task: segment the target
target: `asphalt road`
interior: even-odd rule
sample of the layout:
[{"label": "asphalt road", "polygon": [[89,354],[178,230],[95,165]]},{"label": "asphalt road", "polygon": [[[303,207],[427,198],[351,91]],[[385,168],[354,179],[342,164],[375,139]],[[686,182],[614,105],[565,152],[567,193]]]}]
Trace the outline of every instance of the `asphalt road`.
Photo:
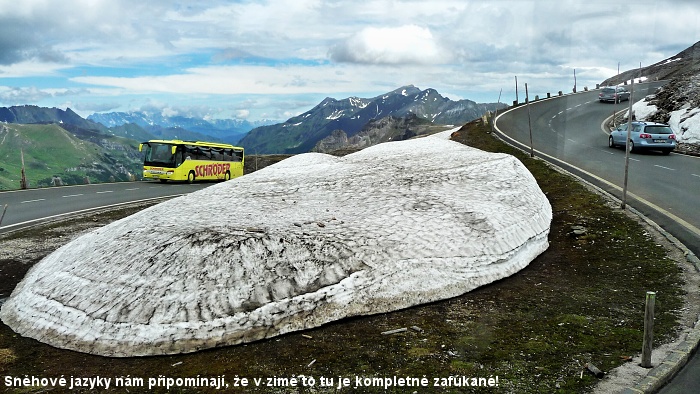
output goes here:
[{"label": "asphalt road", "polygon": [[[622,148],[612,149],[607,146],[607,135],[602,129],[602,123],[616,111],[627,110],[628,103],[615,104],[598,102],[597,97],[599,92],[595,90],[531,103],[529,107],[533,144],[537,156],[545,158],[588,180],[621,199],[624,176],[625,152]],[[655,152],[643,152],[630,154],[627,203],[654,221],[688,246],[696,255],[700,255],[700,158],[672,153],[668,156]],[[522,106],[498,116],[496,126],[509,137],[529,147],[528,107]],[[638,100],[654,92],[659,83],[635,85],[634,99]]]},{"label": "asphalt road", "polygon": [[0,225],[0,233],[28,226],[49,219],[78,212],[82,212],[137,201],[173,197],[188,193],[211,185],[214,183],[169,183],[163,184],[151,181],[127,182],[33,189],[4,192],[0,192],[0,216],[6,204],[7,209]]},{"label": "asphalt road", "polygon": [[[561,166],[620,198],[624,175],[625,153],[624,149],[610,149],[607,145],[607,136],[602,129],[603,122],[616,111],[627,110],[629,103],[607,104],[597,102],[598,91],[591,91],[533,103],[529,107],[534,149],[540,152],[535,154]],[[700,256],[700,158],[671,153],[668,157],[656,152],[646,153],[631,153],[628,182],[629,191],[627,203],[654,221],[685,244],[696,256]],[[524,106],[502,114],[496,123],[498,128],[509,137],[529,147],[528,108]],[[695,354],[679,374],[661,390],[660,394],[700,392],[700,354]],[[635,85],[634,99],[638,100],[654,92],[659,83]]]}]

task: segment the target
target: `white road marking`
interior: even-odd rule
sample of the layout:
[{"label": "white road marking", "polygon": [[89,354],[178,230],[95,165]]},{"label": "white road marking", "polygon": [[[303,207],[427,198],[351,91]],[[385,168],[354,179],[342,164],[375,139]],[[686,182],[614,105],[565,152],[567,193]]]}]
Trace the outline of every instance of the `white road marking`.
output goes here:
[{"label": "white road marking", "polygon": [[71,195],[67,195],[61,196],[64,198],[68,198],[72,197],[83,196],[83,194],[75,194]]},{"label": "white road marking", "polygon": [[700,179],[700,175],[696,174],[691,174],[692,176],[699,177]]},{"label": "white road marking", "polygon": [[127,191],[139,190],[139,188],[130,188],[128,189],[124,189]]},{"label": "white road marking", "polygon": [[41,198],[43,199],[39,199],[23,201],[22,200],[21,204],[28,203],[43,201],[45,201],[45,199]]},{"label": "white road marking", "polygon": [[657,167],[668,170],[673,171],[675,171],[675,169],[662,166],[658,165],[653,165],[656,167]]},{"label": "white road marking", "polygon": [[100,191],[96,192],[96,194],[100,194],[111,193],[114,191]]}]

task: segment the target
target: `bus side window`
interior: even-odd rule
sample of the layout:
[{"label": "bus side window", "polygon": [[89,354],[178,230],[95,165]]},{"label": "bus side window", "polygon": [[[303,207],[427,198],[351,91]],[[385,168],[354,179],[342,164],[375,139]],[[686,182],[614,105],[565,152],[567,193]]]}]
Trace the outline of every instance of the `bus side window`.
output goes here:
[{"label": "bus side window", "polygon": [[233,161],[240,162],[242,161],[243,155],[243,151],[241,150],[233,150]]},{"label": "bus side window", "polygon": [[195,160],[197,159],[196,155],[195,148],[191,146],[185,146],[185,153],[184,151],[185,156],[185,160]]},{"label": "bus side window", "polygon": [[186,154],[183,146],[177,146],[177,149],[175,155],[175,167],[179,167],[183,162],[185,159]]},{"label": "bus side window", "polygon": [[193,159],[198,160],[207,160],[207,159],[204,154],[204,153],[200,147],[196,147],[194,150],[194,152]]}]

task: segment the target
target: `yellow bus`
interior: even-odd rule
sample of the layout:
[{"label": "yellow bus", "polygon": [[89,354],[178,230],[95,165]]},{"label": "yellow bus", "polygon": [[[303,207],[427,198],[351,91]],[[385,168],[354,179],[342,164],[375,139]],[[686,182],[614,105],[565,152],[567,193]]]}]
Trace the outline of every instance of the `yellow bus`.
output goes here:
[{"label": "yellow bus", "polygon": [[173,181],[187,181],[191,183],[197,180],[227,180],[243,175],[244,155],[244,148],[227,144],[195,141],[170,140],[150,140],[139,145],[139,151],[145,151],[143,177],[149,179],[157,179],[162,182]]}]

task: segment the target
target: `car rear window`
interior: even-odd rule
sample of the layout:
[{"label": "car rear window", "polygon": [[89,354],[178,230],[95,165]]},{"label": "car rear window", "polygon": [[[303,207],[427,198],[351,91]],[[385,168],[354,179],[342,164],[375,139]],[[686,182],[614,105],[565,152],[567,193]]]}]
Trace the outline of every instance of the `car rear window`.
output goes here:
[{"label": "car rear window", "polygon": [[648,126],[645,128],[645,132],[652,134],[673,134],[673,132],[669,126]]},{"label": "car rear window", "polygon": [[611,88],[605,88],[601,90],[603,91],[601,92],[606,93],[615,93],[615,89]]}]

